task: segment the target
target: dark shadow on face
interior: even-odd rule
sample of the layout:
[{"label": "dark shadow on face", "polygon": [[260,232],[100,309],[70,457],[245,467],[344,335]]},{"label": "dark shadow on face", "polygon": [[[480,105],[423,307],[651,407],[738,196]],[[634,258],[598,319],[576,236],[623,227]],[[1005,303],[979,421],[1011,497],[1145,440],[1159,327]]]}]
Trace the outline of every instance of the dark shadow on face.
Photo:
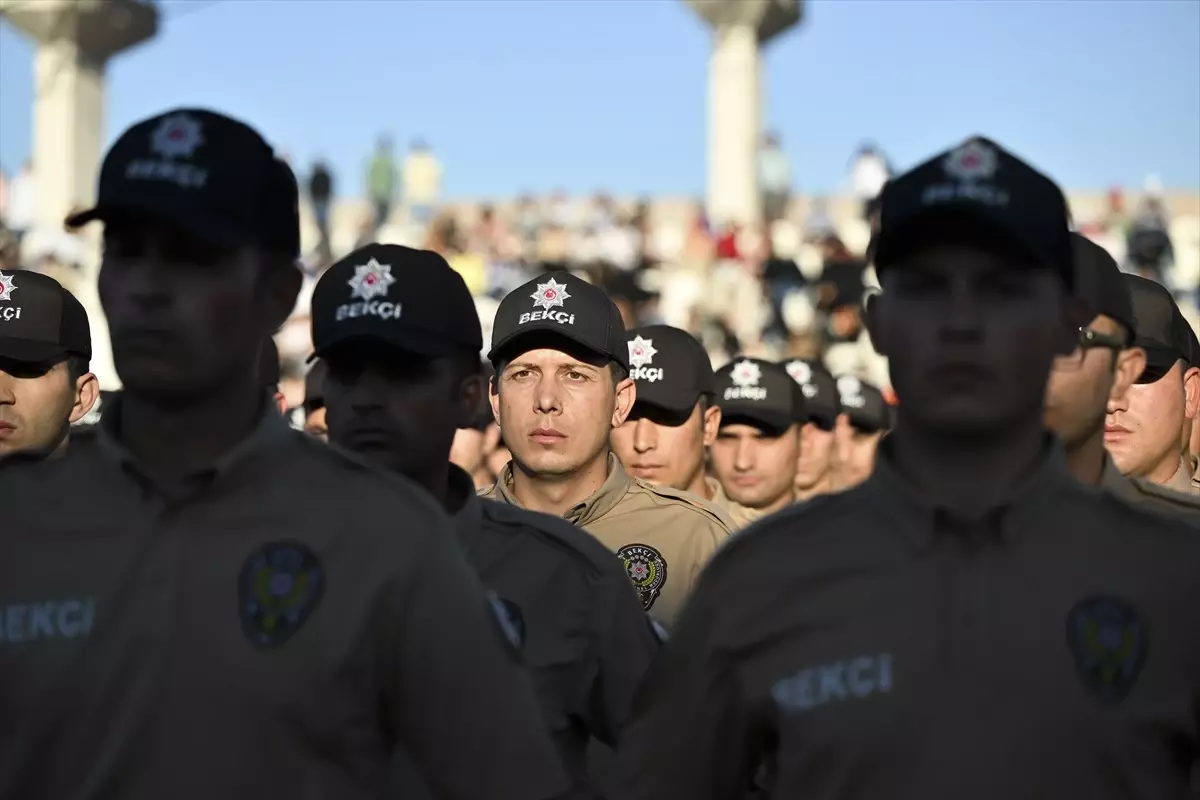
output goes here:
[{"label": "dark shadow on face", "polygon": [[905,262],[884,272],[884,292],[874,305],[873,334],[876,344],[888,357],[894,388],[903,399],[906,415],[922,427],[960,435],[984,435],[1041,414],[1047,378],[1054,355],[1069,350],[1075,341],[1062,284],[1052,271],[1038,267],[1032,258],[996,241],[947,241],[941,236],[941,243],[912,250]]},{"label": "dark shadow on face", "polygon": [[433,359],[406,353],[379,342],[363,340],[349,342],[324,356],[329,371],[325,386],[326,418],[330,441],[360,454],[383,467],[423,482],[432,467],[446,464],[457,428],[467,421],[478,400],[469,404],[463,394],[463,368],[452,358]]},{"label": "dark shadow on face", "polygon": [[128,393],[183,404],[256,371],[261,341],[270,329],[261,289],[262,267],[252,248],[219,248],[166,225],[130,219],[109,221],[105,226],[103,259],[99,279],[99,296],[108,320],[115,367]]}]

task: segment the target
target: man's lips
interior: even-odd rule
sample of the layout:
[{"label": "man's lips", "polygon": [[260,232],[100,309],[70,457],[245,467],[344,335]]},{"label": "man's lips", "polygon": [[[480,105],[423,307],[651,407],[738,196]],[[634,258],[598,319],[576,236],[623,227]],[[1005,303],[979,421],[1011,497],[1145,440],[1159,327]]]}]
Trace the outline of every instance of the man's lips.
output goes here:
[{"label": "man's lips", "polygon": [[566,439],[566,434],[552,428],[538,428],[533,431],[530,436],[536,442],[544,444],[552,444],[560,442]]},{"label": "man's lips", "polygon": [[761,480],[758,476],[750,475],[739,475],[731,478],[731,484],[741,487],[749,487],[757,485]]},{"label": "man's lips", "polygon": [[6,438],[12,435],[16,430],[16,426],[11,423],[0,421],[0,438]]}]

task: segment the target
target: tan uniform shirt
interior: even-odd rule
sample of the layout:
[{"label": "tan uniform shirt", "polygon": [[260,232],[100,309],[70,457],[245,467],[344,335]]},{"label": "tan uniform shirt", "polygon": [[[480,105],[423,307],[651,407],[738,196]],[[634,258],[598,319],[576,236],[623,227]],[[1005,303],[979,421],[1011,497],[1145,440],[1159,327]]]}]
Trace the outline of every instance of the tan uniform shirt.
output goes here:
[{"label": "tan uniform shirt", "polygon": [[853,490],[810,500],[768,517],[730,540],[709,566],[661,657],[651,668],[617,758],[624,798],[632,800],[725,800],[742,797],[759,766],[768,797],[890,800],[1056,798],[1184,800],[1191,766],[1200,754],[1200,539],[1197,527],[1166,515],[1146,513],[1071,478],[1060,450],[1054,449],[1008,505],[973,523],[931,506],[899,477],[883,449],[871,479]]},{"label": "tan uniform shirt", "polygon": [[1131,479],[1121,474],[1111,459],[1106,456],[1104,470],[1102,474],[1100,486],[1129,503],[1182,515],[1194,522],[1200,522],[1200,497],[1190,492],[1185,493],[1142,479]]},{"label": "tan uniform shirt", "polygon": [[709,502],[726,512],[735,524],[734,530],[740,530],[763,516],[761,512],[742,505],[729,498],[719,481],[712,477],[706,477],[705,482],[711,497]]},{"label": "tan uniform shirt", "polygon": [[660,644],[619,560],[591,535],[559,518],[476,497],[472,481],[465,472],[452,468],[456,494],[467,499],[453,519],[458,539],[485,586],[501,597],[524,633],[523,657],[540,698],[546,722],[577,789],[587,786],[586,749],[590,735],[613,747],[630,716],[634,694]]},{"label": "tan uniform shirt", "polygon": [[[586,530],[621,558],[647,612],[664,626],[670,626],[681,608],[708,559],[729,535],[734,525],[727,515],[715,506],[689,493],[653,485],[628,475],[615,455],[609,454],[609,477],[594,494],[568,511],[563,517]],[[481,492],[483,496],[513,505],[519,505],[511,490],[513,466],[510,462],[492,487]]]},{"label": "tan uniform shirt", "polygon": [[455,543],[448,519],[421,490],[289,429],[281,416],[267,412],[254,435],[185,487],[163,488],[114,440],[108,413],[93,433],[77,433],[63,459],[35,463],[13,459],[0,467],[0,797],[27,800],[120,797],[124,800],[261,800],[265,798],[375,799],[386,796],[394,745],[406,747],[440,798],[550,798],[567,789],[559,758],[541,724],[535,694],[488,598]]},{"label": "tan uniform shirt", "polygon": [[1200,487],[1195,486],[1190,472],[1188,460],[1181,456],[1179,468],[1169,481],[1163,485],[1169,489],[1186,494],[1200,494]]}]

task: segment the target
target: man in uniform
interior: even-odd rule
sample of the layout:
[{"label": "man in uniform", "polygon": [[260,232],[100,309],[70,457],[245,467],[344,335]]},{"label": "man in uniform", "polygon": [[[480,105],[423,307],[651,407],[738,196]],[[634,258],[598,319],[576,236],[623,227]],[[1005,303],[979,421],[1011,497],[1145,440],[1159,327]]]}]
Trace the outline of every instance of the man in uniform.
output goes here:
[{"label": "man in uniform", "polygon": [[873,469],[878,446],[883,436],[892,426],[892,411],[879,388],[853,375],[845,375],[837,378],[836,384],[842,409],[835,426],[835,483],[840,491],[851,488],[867,479]]},{"label": "man in uniform", "polygon": [[36,272],[17,270],[8,273],[0,272],[0,459],[15,452],[28,452],[41,455],[60,454],[67,446],[71,425],[83,419],[93,407],[99,392],[97,379],[90,371],[91,344],[88,318],[80,302],[52,278]]},{"label": "man in uniform", "polygon": [[1079,337],[1074,352],[1055,358],[1046,390],[1045,425],[1061,439],[1068,466],[1077,479],[1089,485],[1100,486],[1127,501],[1186,513],[1200,512],[1200,501],[1141,478],[1128,479],[1117,469],[1104,447],[1105,419],[1109,403],[1121,404],[1126,393],[1145,369],[1146,352],[1135,345],[1135,319],[1128,285],[1114,259],[1101,247],[1080,234],[1071,233],[1075,267],[1075,296],[1081,305]]},{"label": "man in uniform", "polygon": [[302,406],[303,412],[303,430],[310,435],[322,441],[327,441],[327,435],[325,401],[325,384],[327,369],[323,361],[317,360],[310,367],[305,377],[305,394]]},{"label": "man in uniform", "polygon": [[1187,798],[1190,768],[1200,754],[1200,628],[1194,621],[1200,598],[1200,540],[1196,528],[1168,515],[1148,513],[1075,482],[1054,439],[1045,434],[1041,411],[1051,362],[1077,345],[1077,318],[1069,314],[1072,257],[1064,195],[1052,181],[987,140],[973,139],[891,181],[884,190],[875,260],[884,290],[867,312],[872,340],[888,361],[899,403],[896,426],[882,442],[874,471],[860,487],[792,506],[733,537],[712,561],[644,687],[618,759],[625,799],[731,800],[744,797],[753,775],[769,797],[908,798],[1151,798]]},{"label": "man in uniform", "polygon": [[1168,290],[1156,282],[1126,273],[1136,324],[1136,344],[1146,352],[1146,368],[1126,394],[1109,402],[1104,439],[1105,445],[1120,472],[1129,477],[1142,478],[1180,492],[1193,493],[1189,465],[1181,453],[1181,433],[1185,420],[1194,419],[1200,409],[1200,363],[1194,363],[1200,350],[1195,343],[1195,336]]},{"label": "man in uniform", "polygon": [[491,393],[492,409],[512,458],[486,496],[507,503],[560,516],[584,528],[621,557],[648,613],[661,624],[670,626],[705,563],[729,533],[733,524],[726,514],[697,496],[630,477],[609,447],[610,433],[627,419],[636,398],[623,322],[616,306],[602,290],[563,271],[542,275],[508,294],[497,309],[488,359],[496,366]]},{"label": "man in uniform", "polygon": [[262,387],[261,343],[290,313],[299,289],[297,188],[294,176],[256,131],[236,120],[201,109],[177,109],[133,125],[111,148],[101,169],[98,206],[69,220],[105,222],[99,296],[110,323],[114,362],[125,389],[90,435],[78,435],[62,458],[33,463],[0,462],[0,719],[0,797],[39,800],[98,797],[247,800],[268,797],[378,798],[387,791],[392,750],[403,745],[441,798],[556,798],[567,787],[560,762],[542,726],[533,689],[495,609],[452,539],[448,520],[422,490],[291,430]]},{"label": "man in uniform", "polygon": [[281,414],[287,414],[287,401],[279,386],[281,374],[279,352],[273,337],[269,336],[264,339],[260,356],[260,365],[263,375],[263,385],[271,396],[272,401]]},{"label": "man in uniform", "polygon": [[469,474],[448,460],[457,427],[474,423],[484,394],[479,358],[483,335],[472,297],[462,278],[436,253],[392,245],[372,244],[353,252],[322,275],[314,290],[311,319],[315,353],[327,365],[326,400],[330,441],[421,484],[452,517],[454,538],[521,636],[524,659],[540,698],[544,717],[579,796],[595,796],[588,786],[585,757],[589,735],[613,747],[628,718],[633,692],[658,648],[658,642],[618,559],[588,533],[562,519],[478,498]]},{"label": "man in uniform", "polygon": [[710,358],[698,340],[686,331],[666,325],[652,325],[627,332],[627,343],[631,367],[630,377],[636,382],[637,394],[633,409],[622,425],[613,429],[610,440],[614,452],[629,473],[650,483],[688,492],[711,502],[726,512],[739,529],[753,519],[750,510],[729,500],[717,481],[706,474],[707,451],[716,438],[722,411],[713,403],[714,375]]},{"label": "man in uniform", "polygon": [[716,372],[716,402],[721,410],[720,426],[716,440],[710,449],[713,474],[728,497],[750,510],[754,518],[779,510],[796,500],[795,477],[800,447],[800,430],[807,420],[804,397],[801,388],[781,365],[764,360],[739,356]]},{"label": "man in uniform", "polygon": [[835,379],[820,361],[793,358],[782,365],[801,388],[804,397],[808,418],[800,430],[800,452],[797,462],[795,483],[797,500],[806,500],[816,496],[836,491],[835,426],[842,409]]}]

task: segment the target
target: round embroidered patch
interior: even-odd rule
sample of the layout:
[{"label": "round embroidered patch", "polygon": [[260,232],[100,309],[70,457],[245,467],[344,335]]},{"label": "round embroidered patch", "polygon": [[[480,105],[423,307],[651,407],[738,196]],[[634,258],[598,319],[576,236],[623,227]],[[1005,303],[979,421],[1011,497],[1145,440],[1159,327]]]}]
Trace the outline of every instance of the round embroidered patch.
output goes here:
[{"label": "round embroidered patch", "polygon": [[637,591],[646,611],[649,611],[654,604],[667,580],[667,563],[656,549],[643,544],[634,544],[623,546],[617,553]]},{"label": "round embroidered patch", "polygon": [[308,617],[319,604],[324,590],[324,573],[318,558],[306,545],[296,542],[278,542],[264,545],[252,554],[243,565],[239,582],[239,610],[245,635],[255,645],[265,647],[281,645],[300,629]]}]

